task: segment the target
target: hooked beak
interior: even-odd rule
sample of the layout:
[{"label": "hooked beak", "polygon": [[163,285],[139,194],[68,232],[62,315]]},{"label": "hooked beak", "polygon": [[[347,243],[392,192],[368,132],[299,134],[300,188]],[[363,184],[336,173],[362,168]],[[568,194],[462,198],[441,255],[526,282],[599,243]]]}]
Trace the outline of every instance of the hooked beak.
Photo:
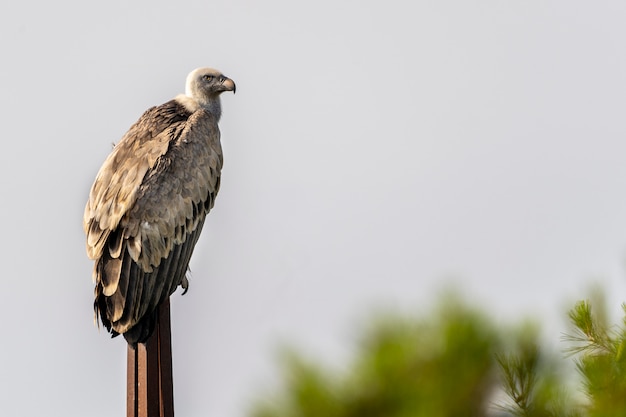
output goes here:
[{"label": "hooked beak", "polygon": [[229,78],[225,77],[224,76],[222,80],[220,80],[222,85],[222,91],[232,91],[234,94],[236,91],[236,86],[233,80]]}]

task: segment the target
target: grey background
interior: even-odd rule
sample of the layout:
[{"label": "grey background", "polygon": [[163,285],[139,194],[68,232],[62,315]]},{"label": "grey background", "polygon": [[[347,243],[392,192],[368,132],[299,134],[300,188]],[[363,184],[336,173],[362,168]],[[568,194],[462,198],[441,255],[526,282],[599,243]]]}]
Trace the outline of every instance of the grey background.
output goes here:
[{"label": "grey background", "polygon": [[183,92],[186,73],[199,66],[215,66],[237,82],[238,94],[223,96],[222,140],[226,158],[221,191],[192,260],[191,291],[172,297],[176,414],[184,416],[242,416],[253,398],[264,396],[276,381],[275,350],[285,342],[340,365],[354,347],[369,311],[389,307],[421,312],[443,287],[454,286],[476,304],[488,306],[504,321],[522,315],[536,317],[562,332],[562,312],[596,279],[606,287],[615,312],[626,292],[623,263],[626,246],[625,3],[621,1],[532,0],[354,1],[132,1],[89,2],[40,0],[0,4],[0,105],[2,128],[0,163],[3,232],[0,367],[0,415],[122,416],[125,411],[125,346],[122,339],[111,340],[92,326],[92,264],[85,256],[82,215],[90,184],[111,147],[144,110]]}]

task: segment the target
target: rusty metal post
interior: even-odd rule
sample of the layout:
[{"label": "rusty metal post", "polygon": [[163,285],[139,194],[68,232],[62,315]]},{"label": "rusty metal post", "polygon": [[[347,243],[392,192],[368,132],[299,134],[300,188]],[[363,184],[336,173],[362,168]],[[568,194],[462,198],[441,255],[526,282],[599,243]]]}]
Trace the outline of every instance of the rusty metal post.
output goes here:
[{"label": "rusty metal post", "polygon": [[139,343],[135,349],[128,344],[127,359],[127,417],[174,417],[171,339],[170,305],[168,297],[158,308],[158,316],[155,331],[145,343]]},{"label": "rusty metal post", "polygon": [[158,331],[158,338],[159,342],[158,347],[159,377],[159,391],[160,417],[174,417],[173,381],[172,362],[171,331],[170,306],[169,297],[159,306]]}]

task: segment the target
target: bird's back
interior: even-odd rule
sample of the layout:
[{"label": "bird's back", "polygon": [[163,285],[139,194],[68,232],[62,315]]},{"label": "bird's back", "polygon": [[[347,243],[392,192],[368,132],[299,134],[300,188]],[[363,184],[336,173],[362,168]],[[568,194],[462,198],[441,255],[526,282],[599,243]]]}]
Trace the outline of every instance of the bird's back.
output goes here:
[{"label": "bird's back", "polygon": [[222,155],[217,118],[202,108],[192,112],[175,99],[160,106],[149,109],[129,130],[102,166],[93,185],[85,211],[84,223],[87,236],[87,253],[95,261],[94,276],[96,283],[94,309],[105,327],[115,335],[122,333],[130,343],[142,342],[151,334],[156,307],[181,285],[187,286],[185,275],[193,249],[201,231],[206,215],[212,207],[219,188],[222,163]]}]

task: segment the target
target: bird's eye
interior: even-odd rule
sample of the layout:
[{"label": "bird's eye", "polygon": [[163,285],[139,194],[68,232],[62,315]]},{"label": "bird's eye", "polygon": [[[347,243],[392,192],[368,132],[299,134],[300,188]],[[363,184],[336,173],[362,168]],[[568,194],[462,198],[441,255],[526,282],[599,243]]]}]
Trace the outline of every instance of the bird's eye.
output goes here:
[{"label": "bird's eye", "polygon": [[209,75],[204,75],[203,78],[205,81],[211,81],[213,78],[213,76]]}]

